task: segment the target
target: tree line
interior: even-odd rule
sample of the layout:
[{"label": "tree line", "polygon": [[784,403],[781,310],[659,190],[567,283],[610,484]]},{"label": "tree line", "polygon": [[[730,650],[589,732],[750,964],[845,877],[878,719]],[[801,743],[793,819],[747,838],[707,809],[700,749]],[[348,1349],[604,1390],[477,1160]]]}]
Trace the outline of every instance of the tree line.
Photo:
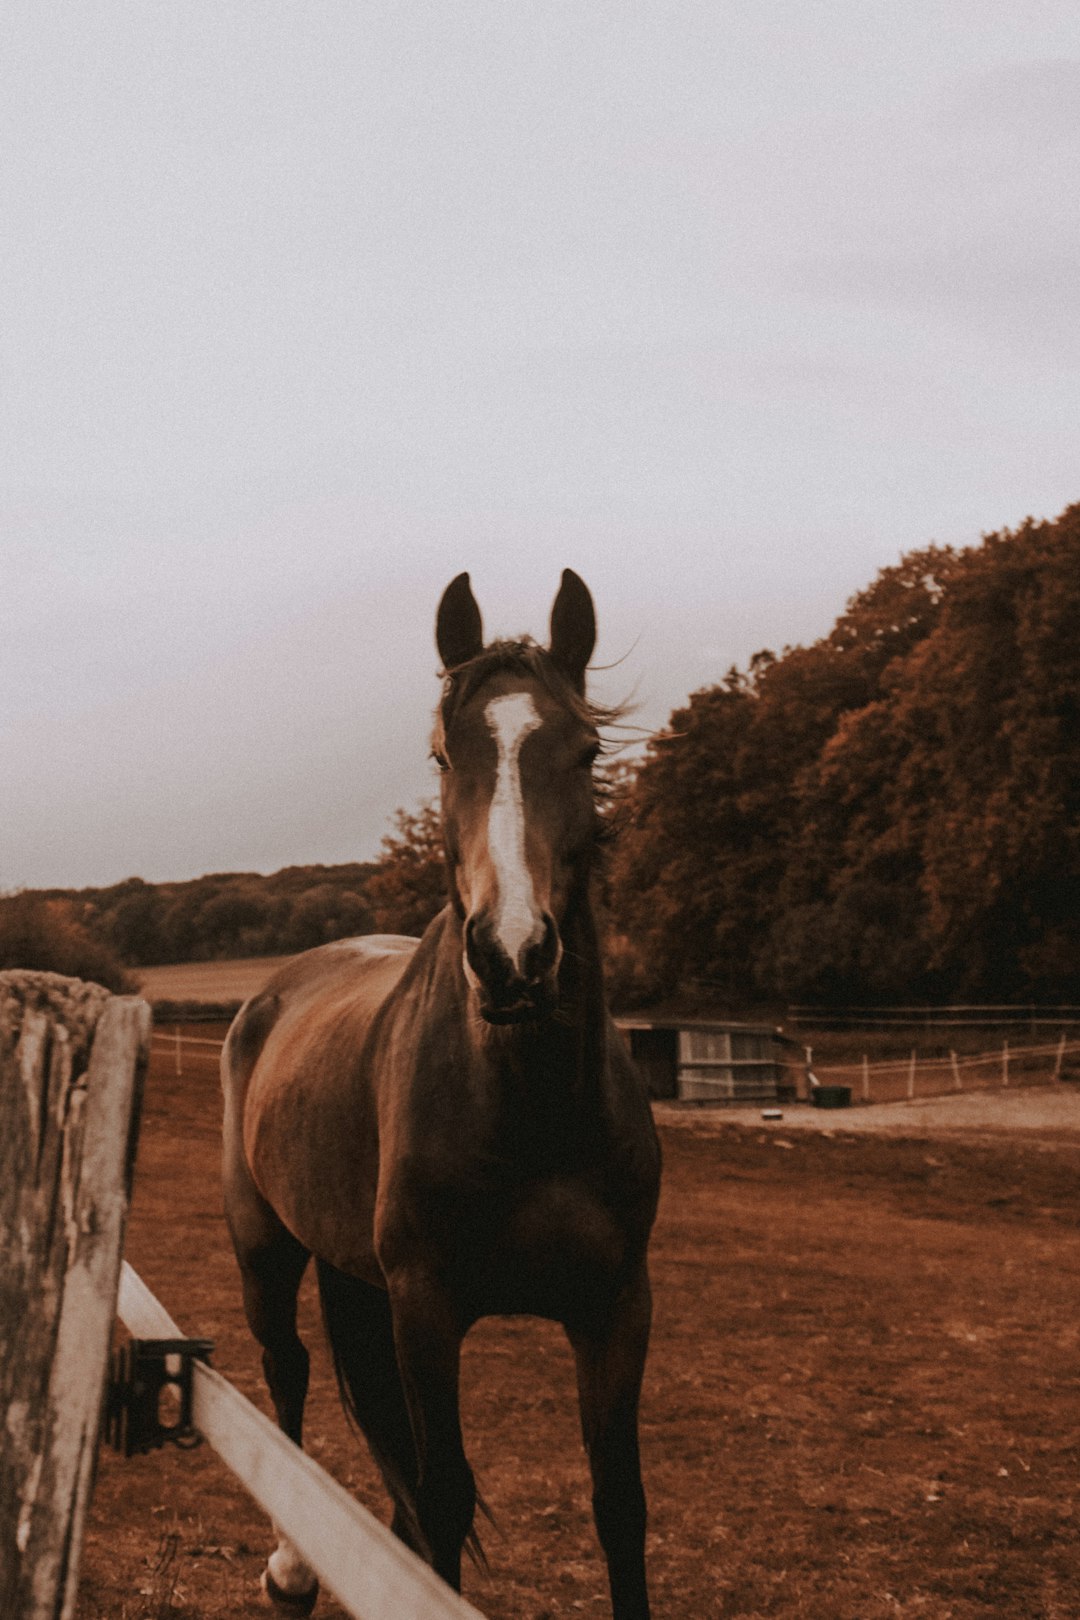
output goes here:
[{"label": "tree line", "polygon": [[[605,812],[613,826],[602,882],[613,990],[624,1003],[644,1003],[688,991],[734,1004],[792,999],[850,1003],[911,999],[1080,1001],[1080,504],[1050,522],[1027,521],[964,550],[933,545],[908,553],[852,599],[827,635],[811,645],[760,652],[713,687],[694,693],[637,760],[610,770]],[[148,884],[135,877],[105,889],[37,891],[0,899],[0,967],[56,932],[69,965],[79,950],[105,952],[117,966],[291,952],[367,930],[419,933],[444,900],[437,810],[431,805],[398,814],[376,862],[290,868],[276,874],[218,874],[183,883]]]},{"label": "tree line", "polygon": [[289,867],[274,874],[222,873],[179,882],[150,883],[135,877],[101,888],[26,890],[0,897],[0,968],[31,967],[94,979],[115,990],[133,988],[132,966],[296,953],[337,939],[370,932],[420,933],[444,901],[444,887],[437,811],[429,805],[414,813],[398,810],[377,862]]}]

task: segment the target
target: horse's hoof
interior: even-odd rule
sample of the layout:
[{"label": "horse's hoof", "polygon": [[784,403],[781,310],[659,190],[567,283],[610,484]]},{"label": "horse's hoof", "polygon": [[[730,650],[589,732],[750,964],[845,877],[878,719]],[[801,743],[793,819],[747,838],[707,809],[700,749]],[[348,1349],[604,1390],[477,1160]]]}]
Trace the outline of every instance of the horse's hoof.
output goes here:
[{"label": "horse's hoof", "polygon": [[319,1590],[318,1580],[308,1591],[297,1593],[285,1591],[274,1580],[267,1567],[260,1578],[260,1584],[265,1595],[274,1608],[281,1614],[303,1617],[310,1615],[315,1605]]}]

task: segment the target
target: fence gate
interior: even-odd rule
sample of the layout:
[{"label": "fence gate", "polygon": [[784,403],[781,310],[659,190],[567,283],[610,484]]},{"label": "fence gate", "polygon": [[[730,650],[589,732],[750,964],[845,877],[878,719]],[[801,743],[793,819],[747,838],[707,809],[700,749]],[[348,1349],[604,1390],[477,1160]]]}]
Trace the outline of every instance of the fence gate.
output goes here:
[{"label": "fence gate", "polygon": [[150,1042],[151,1009],[136,997],[114,997],[98,986],[48,973],[0,972],[0,1338],[0,1412],[7,1418],[0,1454],[0,1614],[7,1620],[68,1620],[74,1609],[79,1557],[93,1474],[137,1133],[142,1083]]}]

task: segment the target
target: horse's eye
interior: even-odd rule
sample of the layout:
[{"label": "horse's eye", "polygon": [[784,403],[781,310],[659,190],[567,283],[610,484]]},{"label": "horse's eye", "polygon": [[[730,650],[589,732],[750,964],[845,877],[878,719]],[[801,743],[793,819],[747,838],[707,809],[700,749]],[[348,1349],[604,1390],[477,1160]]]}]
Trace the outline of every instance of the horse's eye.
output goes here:
[{"label": "horse's eye", "polygon": [[432,750],[431,756],[440,772],[444,774],[450,770],[450,765],[448,760],[443,753],[436,750]]}]

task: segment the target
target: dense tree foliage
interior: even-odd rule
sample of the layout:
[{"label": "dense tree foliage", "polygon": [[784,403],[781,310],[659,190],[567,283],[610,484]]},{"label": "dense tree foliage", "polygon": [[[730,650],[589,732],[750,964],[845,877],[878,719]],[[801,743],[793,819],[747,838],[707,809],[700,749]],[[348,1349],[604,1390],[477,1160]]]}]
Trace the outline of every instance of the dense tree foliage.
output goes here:
[{"label": "dense tree foliage", "polygon": [[138,965],[289,953],[372,929],[373,915],[365,890],[375,866],[368,864],[292,867],[269,876],[252,873],[212,874],[192,881],[152,884],[135,877],[106,888],[45,892],[45,899],[63,902],[87,933],[103,942],[127,963]]},{"label": "dense tree foliage", "polygon": [[628,795],[628,826],[615,855],[611,886],[614,926],[622,946],[623,986],[646,998],[698,979],[733,997],[776,996],[874,1000],[909,996],[1080,999],[1080,506],[1051,523],[1026,523],[962,552],[934,547],[911,553],[854,599],[829,635],[811,647],[757,655],[748,670],[694,696],[648,752]]},{"label": "dense tree foliage", "polygon": [[[295,953],[333,940],[374,931],[419,934],[445,900],[445,878],[437,810],[428,805],[413,814],[400,809],[377,862],[289,868],[268,876],[255,873],[211,874],[195,880],[152,884],[135,877],[105,888],[42,891],[0,902],[42,905],[118,962],[141,965]],[[30,937],[24,929],[11,939]]]},{"label": "dense tree foliage", "polygon": [[[152,884],[135,877],[105,888],[42,891],[0,900],[21,913],[32,904],[35,916],[63,917],[64,928],[96,946],[116,964],[142,965],[293,953],[334,940],[374,931],[419,934],[445,900],[445,879],[437,810],[427,805],[414,814],[398,810],[377,862],[288,868],[269,876],[253,873],[212,874],[192,881]],[[8,953],[30,950],[28,928],[11,923]],[[44,965],[27,960],[17,965]]]},{"label": "dense tree foliage", "polygon": [[0,969],[36,969],[94,981],[115,992],[127,991],[134,987],[116,953],[80,923],[70,902],[24,891],[0,897]]}]

